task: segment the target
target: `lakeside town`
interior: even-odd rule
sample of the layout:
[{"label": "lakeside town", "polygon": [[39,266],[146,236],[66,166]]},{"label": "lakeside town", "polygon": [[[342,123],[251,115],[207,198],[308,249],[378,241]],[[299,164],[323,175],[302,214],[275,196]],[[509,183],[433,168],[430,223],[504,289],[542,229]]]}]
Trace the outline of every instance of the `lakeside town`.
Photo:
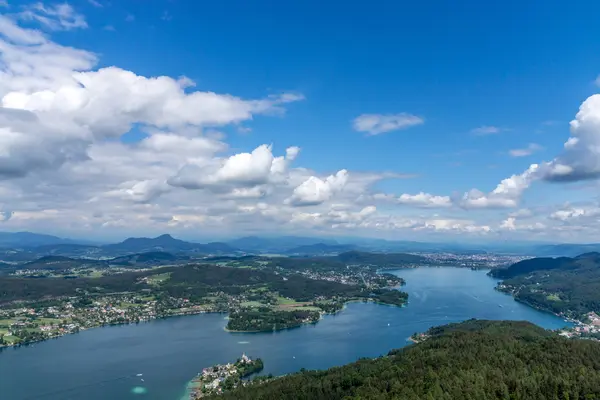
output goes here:
[{"label": "lakeside town", "polygon": [[573,320],[574,326],[570,328],[559,330],[559,335],[569,338],[578,338],[585,339],[600,340],[600,316],[594,312],[590,312],[581,320]]},{"label": "lakeside town", "polygon": [[169,297],[156,300],[153,296],[123,295],[115,295],[94,298],[93,300],[85,297],[53,301],[53,306],[47,306],[34,303],[23,307],[7,309],[0,309],[0,347],[26,344],[50,339],[100,326],[144,322],[158,318],[171,316],[195,314],[207,312],[224,312],[233,301],[224,295],[211,304],[195,304],[186,299],[180,299]]}]

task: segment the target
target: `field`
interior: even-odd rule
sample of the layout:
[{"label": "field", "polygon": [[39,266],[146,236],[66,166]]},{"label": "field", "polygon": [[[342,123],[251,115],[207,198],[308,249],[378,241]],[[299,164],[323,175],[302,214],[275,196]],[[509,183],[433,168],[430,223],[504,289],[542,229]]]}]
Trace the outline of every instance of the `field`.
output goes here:
[{"label": "field", "polygon": [[312,302],[298,302],[292,299],[287,298],[283,297],[278,297],[278,304],[277,309],[284,311],[298,310],[311,311],[320,311],[320,308],[312,306]]},{"label": "field", "polygon": [[547,300],[552,301],[561,301],[561,298],[556,294],[551,294],[546,296]]},{"label": "field", "polygon": [[257,308],[261,306],[265,306],[266,305],[257,301],[247,301],[241,303],[241,307],[248,308]]}]

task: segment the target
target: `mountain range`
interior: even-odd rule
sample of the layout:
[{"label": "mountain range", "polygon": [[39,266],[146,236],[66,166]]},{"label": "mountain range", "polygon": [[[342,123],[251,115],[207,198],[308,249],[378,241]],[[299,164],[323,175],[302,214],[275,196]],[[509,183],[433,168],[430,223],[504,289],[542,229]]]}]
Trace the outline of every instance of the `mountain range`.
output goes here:
[{"label": "mountain range", "polygon": [[395,241],[365,238],[340,238],[336,240],[327,238],[292,236],[270,237],[249,236],[222,242],[198,243],[174,238],[167,233],[154,238],[130,238],[118,243],[99,245],[87,241],[62,238],[56,236],[26,232],[0,232],[0,259],[11,261],[23,261],[32,260],[43,255],[60,255],[76,257],[100,258],[155,251],[161,251],[173,253],[191,253],[211,255],[237,255],[241,253],[260,254],[272,254],[308,256],[337,254],[348,251],[355,250],[382,252],[423,252],[484,253],[488,252],[538,256],[559,256],[572,257],[583,253],[600,251],[600,244],[546,244],[524,243],[479,244],[419,242],[413,241]]}]

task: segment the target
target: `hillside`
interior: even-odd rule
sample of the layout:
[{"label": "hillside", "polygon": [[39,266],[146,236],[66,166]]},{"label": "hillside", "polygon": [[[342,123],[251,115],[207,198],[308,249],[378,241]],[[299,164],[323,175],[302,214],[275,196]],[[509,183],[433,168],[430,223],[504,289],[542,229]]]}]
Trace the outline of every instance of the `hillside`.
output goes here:
[{"label": "hillside", "polygon": [[0,232],[0,247],[26,247],[61,244],[71,244],[76,243],[74,240],[61,238],[50,235],[27,232]]},{"label": "hillside", "polygon": [[174,238],[168,234],[164,234],[155,238],[129,238],[119,243],[102,246],[102,250],[108,254],[117,255],[122,254],[122,255],[139,253],[154,252],[158,251],[162,252],[177,253],[188,252],[207,254],[231,254],[238,250],[224,243],[217,242],[204,244],[194,243],[181,240]]},{"label": "hillside", "polygon": [[217,397],[226,400],[272,399],[317,400],[399,399],[408,400],[515,399],[600,399],[600,343],[588,341],[564,339],[527,322],[489,321],[472,320],[429,330],[430,338],[419,344],[392,351],[386,357],[360,360],[354,363],[324,371],[307,371],[283,377],[264,384],[241,388]]},{"label": "hillside", "polygon": [[521,261],[511,265],[507,268],[500,268],[490,271],[490,276],[491,276],[501,279],[506,279],[515,277],[519,275],[528,274],[537,271],[575,268],[574,259],[566,257],[555,258],[541,257],[539,258],[534,258]]},{"label": "hillside", "polygon": [[499,286],[500,290],[511,294],[518,300],[540,309],[580,319],[590,312],[600,312],[600,253],[586,253],[573,258],[538,258],[522,261],[502,270],[492,270],[489,275],[504,279]]}]

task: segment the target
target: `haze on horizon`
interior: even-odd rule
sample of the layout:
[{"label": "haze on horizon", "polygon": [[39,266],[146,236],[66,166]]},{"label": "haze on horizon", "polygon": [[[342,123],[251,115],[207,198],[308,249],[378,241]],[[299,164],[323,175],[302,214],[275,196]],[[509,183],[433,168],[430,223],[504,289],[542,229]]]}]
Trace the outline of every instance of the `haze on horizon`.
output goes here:
[{"label": "haze on horizon", "polygon": [[380,1],[336,7],[319,3],[321,13],[315,14],[313,0],[293,5],[260,2],[250,7],[239,1],[207,4],[160,0],[147,5],[134,1],[75,1],[64,3],[0,0],[0,231],[31,231],[73,238],[120,240],[128,236],[154,237],[167,232],[179,238],[220,238],[283,235],[334,237],[374,237],[398,240],[487,242],[502,240],[599,242],[600,117],[598,27],[594,19],[600,4],[587,1],[584,9],[540,2],[489,4],[468,0],[460,8],[447,1],[405,5]]}]

